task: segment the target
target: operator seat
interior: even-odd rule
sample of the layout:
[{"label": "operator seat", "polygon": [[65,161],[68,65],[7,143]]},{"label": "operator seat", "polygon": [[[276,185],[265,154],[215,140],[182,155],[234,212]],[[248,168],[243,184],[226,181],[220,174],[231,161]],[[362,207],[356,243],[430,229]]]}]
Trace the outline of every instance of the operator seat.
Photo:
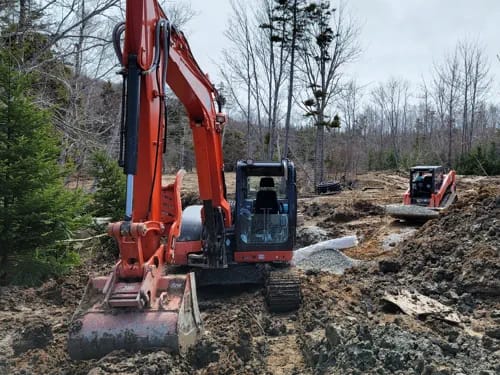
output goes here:
[{"label": "operator seat", "polygon": [[272,177],[263,177],[260,181],[260,187],[261,189],[257,192],[255,206],[255,214],[262,214],[266,213],[271,214],[277,214],[279,211],[279,205],[276,192],[273,190],[268,190],[265,188],[274,188],[274,181]]},{"label": "operator seat", "polygon": [[432,185],[432,176],[425,176],[423,180],[423,191],[427,194],[429,194],[433,192]]}]

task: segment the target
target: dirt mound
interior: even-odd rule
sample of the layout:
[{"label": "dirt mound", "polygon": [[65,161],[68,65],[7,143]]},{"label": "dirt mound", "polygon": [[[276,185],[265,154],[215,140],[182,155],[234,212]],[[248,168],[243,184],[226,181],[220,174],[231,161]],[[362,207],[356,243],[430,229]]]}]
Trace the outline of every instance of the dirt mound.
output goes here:
[{"label": "dirt mound", "polygon": [[211,363],[219,362],[221,352],[220,347],[212,338],[208,337],[203,337],[194,347],[189,350],[188,357],[194,368],[199,369],[205,367]]},{"label": "dirt mound", "polygon": [[190,353],[189,357],[194,369],[200,369],[198,373],[209,374],[256,374],[264,372],[265,365],[263,361],[266,347],[263,316],[265,315],[264,300],[261,291],[249,292],[239,288],[233,289],[224,289],[202,290],[200,294],[200,307],[204,321],[205,337]]},{"label": "dirt mound", "polygon": [[[450,362],[449,358],[456,357],[459,351],[459,345],[455,342],[450,342],[434,338],[432,334],[416,334],[404,329],[399,322],[374,325],[357,322],[348,323],[342,322],[341,325],[328,324],[326,328],[304,335],[305,339],[302,343],[302,347],[308,360],[318,373],[331,373],[354,374],[369,373],[378,374],[395,373],[410,374],[453,374],[473,368],[480,356],[469,357],[462,354],[460,367],[445,365]],[[479,353],[483,353],[476,342],[475,348]]]},{"label": "dirt mound", "polygon": [[439,219],[428,222],[415,235],[414,239],[408,242],[402,247],[399,261],[403,266],[403,270],[414,279],[425,281],[424,289],[431,295],[452,294],[462,295],[467,292],[475,295],[500,296],[500,193],[499,188],[481,187],[476,194],[464,199],[449,210],[446,215]]},{"label": "dirt mound", "polygon": [[305,216],[310,218],[319,217],[329,216],[335,212],[335,208],[337,208],[337,205],[326,202],[312,201],[301,202],[303,203],[302,211]]},{"label": "dirt mound", "polygon": [[162,351],[147,353],[139,353],[131,354],[124,351],[114,351],[100,360],[88,371],[88,375],[99,375],[116,374],[131,375],[138,374],[151,375],[162,374],[179,375],[189,373],[191,368],[178,356]]},{"label": "dirt mound", "polygon": [[384,210],[382,206],[374,204],[373,203],[366,200],[357,200],[352,205],[355,210],[365,215],[365,216],[370,215],[382,215],[384,214]]},{"label": "dirt mound", "polygon": [[[375,270],[368,268],[364,270],[352,271],[336,282],[332,282],[332,278],[323,274],[308,276],[305,282],[305,298],[304,305],[299,315],[299,324],[302,328],[299,345],[306,361],[315,374],[387,374],[391,373],[410,374],[495,374],[500,370],[499,341],[487,335],[471,334],[470,329],[429,318],[421,321],[403,314],[397,309],[387,310],[381,302],[375,291],[397,284],[392,280],[384,283],[377,279],[382,276],[365,277]],[[492,335],[496,331],[489,331]]]},{"label": "dirt mound", "polygon": [[[498,298],[500,274],[499,244],[500,192],[498,187],[484,184],[476,190],[461,195],[461,201],[445,215],[426,224],[393,251],[400,254],[380,262],[368,263],[348,271],[342,277],[334,278],[325,274],[310,274],[304,278],[304,304],[299,316],[299,326],[303,328],[300,338],[300,346],[308,363],[316,373],[374,374],[397,373],[436,374],[500,374],[500,341],[497,335],[500,331],[500,302]],[[423,317],[419,320],[404,314],[392,305],[390,309],[382,300],[383,294],[403,288],[417,291],[446,305],[460,317],[460,324],[451,324],[438,317]]]},{"label": "dirt mound", "polygon": [[302,211],[304,215],[310,218],[321,217],[325,223],[338,222],[348,222],[363,217],[374,215],[384,215],[384,208],[365,200],[356,200],[350,203],[341,205],[334,204],[327,201],[320,201],[322,202],[313,201],[310,203],[304,203],[303,206]]}]

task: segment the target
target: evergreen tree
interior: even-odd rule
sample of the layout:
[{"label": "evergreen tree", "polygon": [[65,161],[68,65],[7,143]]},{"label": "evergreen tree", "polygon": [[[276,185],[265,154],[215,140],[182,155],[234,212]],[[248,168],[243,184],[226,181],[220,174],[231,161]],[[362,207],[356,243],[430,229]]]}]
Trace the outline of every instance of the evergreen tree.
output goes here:
[{"label": "evergreen tree", "polygon": [[491,142],[488,144],[482,145],[478,145],[469,152],[461,156],[457,164],[457,170],[460,174],[483,175],[496,175],[500,174],[500,147],[495,142]]},{"label": "evergreen tree", "polygon": [[113,221],[122,220],[125,212],[126,178],[122,170],[116,161],[109,158],[103,151],[94,153],[92,160],[92,174],[96,180],[96,190],[93,197],[92,214],[98,217],[111,217]]},{"label": "evergreen tree", "polygon": [[236,171],[236,164],[237,160],[246,158],[246,143],[246,138],[244,133],[232,127],[226,127],[224,130],[224,140],[223,144],[224,164],[226,171]]},{"label": "evergreen tree", "polygon": [[73,254],[62,247],[58,241],[68,238],[72,231],[85,222],[86,217],[83,215],[86,199],[80,191],[70,191],[63,186],[64,170],[56,163],[59,153],[58,140],[51,123],[49,113],[33,104],[26,95],[26,88],[29,77],[13,70],[10,59],[5,57],[8,53],[0,53],[0,253],[0,274],[3,281],[34,283],[52,274],[60,273],[75,261]]}]

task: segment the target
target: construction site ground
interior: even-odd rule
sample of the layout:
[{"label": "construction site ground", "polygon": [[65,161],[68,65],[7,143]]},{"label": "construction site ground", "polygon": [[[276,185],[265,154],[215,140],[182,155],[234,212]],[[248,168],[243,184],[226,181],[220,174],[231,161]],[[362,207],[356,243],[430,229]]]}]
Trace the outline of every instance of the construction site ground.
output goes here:
[{"label": "construction site ground", "polygon": [[[176,355],[160,351],[145,353],[113,352],[99,360],[71,361],[66,351],[68,323],[82,295],[89,274],[107,274],[113,263],[112,259],[95,251],[88,255],[82,250],[83,264],[68,275],[35,288],[0,287],[0,374],[347,374],[500,374],[500,177],[458,177],[458,202],[439,218],[422,225],[404,224],[384,215],[383,205],[400,202],[407,184],[406,176],[381,172],[359,175],[353,187],[335,195],[315,196],[305,194],[299,195],[300,226],[298,230],[298,247],[347,235],[358,235],[359,246],[342,251],[348,256],[362,261],[342,275],[335,275],[318,268],[300,272],[303,291],[303,304],[299,311],[285,314],[271,314],[266,311],[262,289],[258,287],[212,288],[199,290],[199,302],[204,325],[203,337],[197,346],[184,355]],[[443,305],[459,319],[452,321],[440,313],[407,314],[384,298],[389,294],[396,295],[403,291],[424,295]],[[195,201],[196,176],[187,174],[183,192],[186,202]],[[234,190],[231,181],[228,191]]]}]

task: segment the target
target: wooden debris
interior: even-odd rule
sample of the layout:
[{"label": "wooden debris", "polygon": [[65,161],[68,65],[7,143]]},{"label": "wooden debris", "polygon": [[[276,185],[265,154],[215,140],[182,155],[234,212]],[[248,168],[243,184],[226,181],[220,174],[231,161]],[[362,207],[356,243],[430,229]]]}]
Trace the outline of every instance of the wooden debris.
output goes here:
[{"label": "wooden debris", "polygon": [[401,309],[406,314],[417,318],[429,316],[432,316],[454,324],[459,324],[461,321],[458,314],[451,308],[433,299],[419,293],[404,289],[395,294],[391,294],[386,291],[382,299],[395,305]]}]

